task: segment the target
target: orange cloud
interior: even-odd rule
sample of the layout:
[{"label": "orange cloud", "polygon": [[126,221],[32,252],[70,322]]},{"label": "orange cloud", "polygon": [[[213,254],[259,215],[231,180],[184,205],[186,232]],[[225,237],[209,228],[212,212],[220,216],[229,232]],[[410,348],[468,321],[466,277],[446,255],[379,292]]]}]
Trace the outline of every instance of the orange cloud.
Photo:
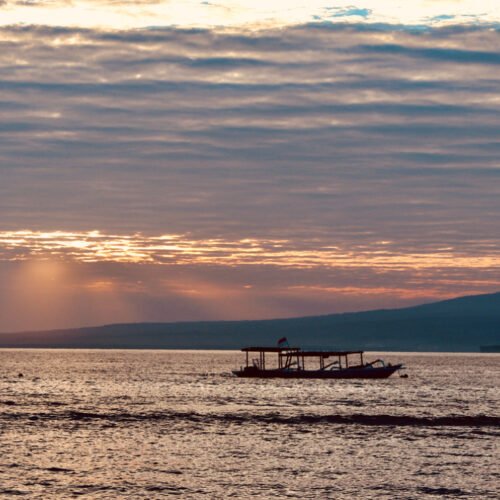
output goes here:
[{"label": "orange cloud", "polygon": [[59,259],[86,263],[99,262],[169,265],[216,265],[232,267],[246,265],[263,265],[299,269],[332,268],[370,268],[381,272],[385,270],[396,271],[411,270],[415,272],[451,268],[485,269],[500,268],[500,255],[495,252],[470,255],[447,247],[425,252],[401,252],[387,241],[378,241],[370,245],[355,246],[351,248],[327,245],[319,245],[313,248],[287,240],[251,239],[228,240],[219,238],[209,239],[197,239],[181,234],[168,234],[152,236],[136,233],[127,235],[107,234],[98,231],[78,232],[67,232],[61,231],[43,232],[25,230],[0,232],[0,260],[9,261],[40,259]]}]

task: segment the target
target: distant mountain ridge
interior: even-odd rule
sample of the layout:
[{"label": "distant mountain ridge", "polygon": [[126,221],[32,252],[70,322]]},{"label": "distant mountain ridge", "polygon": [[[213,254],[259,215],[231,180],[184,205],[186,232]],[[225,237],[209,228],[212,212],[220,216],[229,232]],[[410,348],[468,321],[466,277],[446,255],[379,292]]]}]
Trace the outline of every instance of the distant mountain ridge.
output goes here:
[{"label": "distant mountain ridge", "polygon": [[0,347],[113,348],[190,349],[237,349],[246,345],[275,345],[277,339],[286,335],[291,344],[307,347],[317,347],[345,349],[424,351],[478,352],[481,345],[500,345],[500,292],[496,293],[463,297],[398,309],[387,309],[295,318],[264,320],[157,323],[115,324],[92,327],[32,332],[8,333],[0,334]]}]

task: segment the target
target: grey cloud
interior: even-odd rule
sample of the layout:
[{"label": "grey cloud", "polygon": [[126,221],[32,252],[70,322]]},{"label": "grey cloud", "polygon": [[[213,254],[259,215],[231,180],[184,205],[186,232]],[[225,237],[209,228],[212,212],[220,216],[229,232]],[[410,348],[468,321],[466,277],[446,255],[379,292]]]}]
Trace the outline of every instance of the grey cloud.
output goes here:
[{"label": "grey cloud", "polygon": [[407,47],[395,44],[380,44],[378,45],[364,45],[359,47],[360,51],[371,53],[395,55],[402,55],[441,61],[445,62],[465,64],[483,64],[496,65],[500,64],[500,54],[496,52],[447,48],[411,47]]},{"label": "grey cloud", "polygon": [[[317,25],[254,33],[199,30],[158,29],[111,32],[64,28],[14,27],[3,30],[5,49],[0,56],[0,209],[4,226],[50,229],[65,227],[162,232],[174,231],[210,235],[293,237],[310,245],[321,243],[367,244],[378,239],[396,241],[400,248],[417,251],[431,245],[453,245],[473,254],[498,233],[498,161],[499,110],[496,98],[500,87],[497,57],[483,48],[496,46],[498,32],[476,27],[420,31],[400,28]],[[391,44],[380,44],[380,34],[391,38]]]},{"label": "grey cloud", "polygon": [[139,58],[138,59],[130,58],[123,60],[112,59],[107,61],[100,61],[100,64],[111,69],[124,69],[128,67],[141,68],[146,68],[157,65],[173,65],[184,66],[187,68],[216,70],[225,69],[236,69],[246,67],[252,68],[267,67],[298,67],[303,68],[304,64],[301,65],[293,63],[281,63],[263,59],[239,57],[184,57],[164,56],[162,57]]}]

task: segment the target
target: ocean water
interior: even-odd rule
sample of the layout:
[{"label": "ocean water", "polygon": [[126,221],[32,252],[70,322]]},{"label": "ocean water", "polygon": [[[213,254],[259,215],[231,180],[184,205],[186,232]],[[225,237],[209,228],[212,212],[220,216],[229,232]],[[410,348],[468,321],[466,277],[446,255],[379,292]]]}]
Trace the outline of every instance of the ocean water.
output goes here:
[{"label": "ocean water", "polygon": [[[242,379],[231,376],[231,369],[242,365],[242,353],[215,351],[0,350],[0,498],[18,497],[47,499],[54,498],[150,499],[177,496],[184,498],[317,498],[350,499],[500,498],[500,356],[493,354],[434,354],[392,353],[382,356],[392,363],[403,361],[407,367],[408,379],[395,375],[387,380],[278,380]],[[366,357],[373,360],[381,355],[372,353]]]}]

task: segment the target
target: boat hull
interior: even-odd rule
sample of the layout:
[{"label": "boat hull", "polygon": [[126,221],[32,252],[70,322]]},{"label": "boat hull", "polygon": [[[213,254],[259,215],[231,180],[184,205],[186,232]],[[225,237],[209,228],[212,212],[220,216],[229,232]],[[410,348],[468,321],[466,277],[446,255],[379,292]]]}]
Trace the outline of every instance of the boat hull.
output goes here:
[{"label": "boat hull", "polygon": [[304,379],[380,379],[387,378],[397,371],[402,368],[401,364],[382,367],[367,367],[357,368],[357,367],[334,370],[290,370],[274,369],[264,370],[254,367],[248,367],[241,370],[234,370],[233,374],[239,377],[248,378],[281,378]]}]

